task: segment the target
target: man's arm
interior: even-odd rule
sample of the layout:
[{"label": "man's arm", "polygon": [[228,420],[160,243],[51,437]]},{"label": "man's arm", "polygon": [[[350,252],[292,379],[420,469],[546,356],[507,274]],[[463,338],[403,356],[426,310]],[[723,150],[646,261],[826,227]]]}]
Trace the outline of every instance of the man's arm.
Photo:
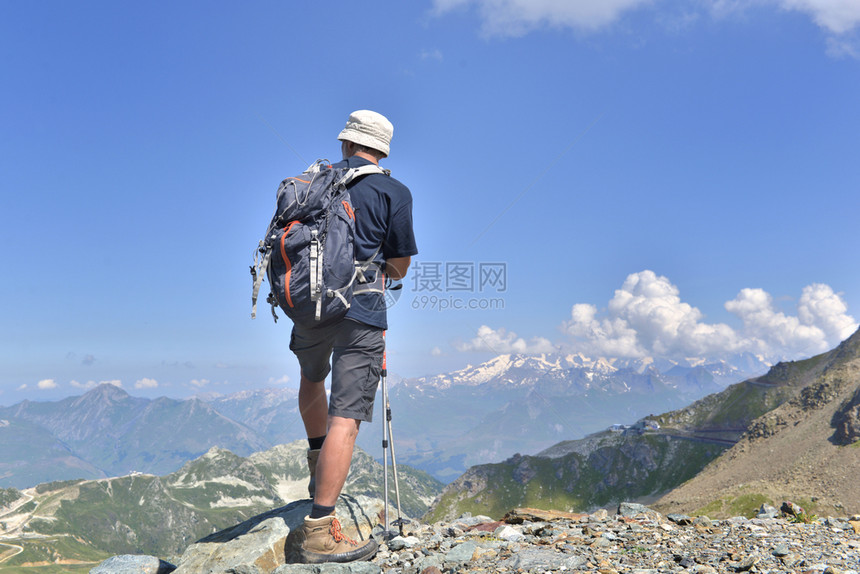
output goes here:
[{"label": "man's arm", "polygon": [[385,271],[387,276],[394,280],[402,279],[406,275],[411,262],[411,256],[394,258],[386,260],[386,266]]}]

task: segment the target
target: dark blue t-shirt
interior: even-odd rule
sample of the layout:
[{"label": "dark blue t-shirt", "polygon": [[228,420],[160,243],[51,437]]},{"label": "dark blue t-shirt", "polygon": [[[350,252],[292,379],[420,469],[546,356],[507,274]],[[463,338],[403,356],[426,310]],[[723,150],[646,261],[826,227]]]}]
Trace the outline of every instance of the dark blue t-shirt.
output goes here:
[{"label": "dark blue t-shirt", "polygon": [[[408,188],[393,177],[382,174],[371,174],[361,178],[349,187],[350,198],[355,214],[355,238],[356,260],[367,261],[372,258],[383,266],[387,259],[412,256],[418,253],[413,231],[412,208],[412,196]],[[355,295],[346,317],[376,327],[387,329],[387,316],[384,295],[376,293],[362,293]],[[333,168],[358,167],[373,163],[363,158],[355,156],[334,164]]]}]

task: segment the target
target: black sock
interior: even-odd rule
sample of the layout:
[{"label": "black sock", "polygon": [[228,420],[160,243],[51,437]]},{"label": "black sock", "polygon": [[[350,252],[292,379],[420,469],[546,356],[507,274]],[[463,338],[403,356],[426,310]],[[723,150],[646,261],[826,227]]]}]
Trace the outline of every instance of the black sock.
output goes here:
[{"label": "black sock", "polygon": [[309,448],[312,450],[319,450],[322,446],[327,435],[322,435],[324,436],[312,438],[308,437]]},{"label": "black sock", "polygon": [[324,517],[333,514],[336,506],[324,506],[314,503],[310,514],[309,518],[316,519]]}]

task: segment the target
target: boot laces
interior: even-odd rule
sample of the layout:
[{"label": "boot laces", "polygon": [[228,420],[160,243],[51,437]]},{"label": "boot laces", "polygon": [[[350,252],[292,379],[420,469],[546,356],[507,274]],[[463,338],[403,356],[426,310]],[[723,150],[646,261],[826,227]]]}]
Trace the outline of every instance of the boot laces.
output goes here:
[{"label": "boot laces", "polygon": [[347,536],[342,532],[340,522],[335,518],[332,521],[330,529],[330,532],[336,542],[346,541],[350,545],[356,546],[358,543]]}]

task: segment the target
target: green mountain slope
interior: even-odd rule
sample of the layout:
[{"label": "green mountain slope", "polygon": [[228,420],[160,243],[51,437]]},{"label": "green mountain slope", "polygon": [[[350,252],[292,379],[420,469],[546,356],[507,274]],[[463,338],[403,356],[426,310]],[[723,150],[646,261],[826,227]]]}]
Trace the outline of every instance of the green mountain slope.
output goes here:
[{"label": "green mountain slope", "polygon": [[[860,330],[834,350],[809,360],[784,366],[760,382],[782,386],[791,385],[797,392],[788,400],[752,421],[741,440],[690,480],[665,495],[654,506],[663,512],[703,512],[716,517],[750,512],[761,502],[778,505],[783,500],[801,501],[807,511],[816,513],[853,514],[860,512],[860,482],[856,478],[860,462]],[[797,389],[797,384],[806,382],[802,388]]]},{"label": "green mountain slope", "polygon": [[[652,500],[694,477],[709,463],[738,441],[748,430],[762,425],[760,417],[791,401],[808,401],[807,396],[816,396],[820,378],[856,356],[855,347],[860,347],[860,331],[838,348],[807,360],[777,364],[765,375],[739,383],[697,401],[685,408],[646,418],[623,432],[601,432],[579,440],[559,443],[533,456],[515,456],[501,463],[474,466],[445,489],[426,516],[427,520],[451,519],[466,511],[499,517],[516,506],[583,511],[625,500]],[[850,435],[853,419],[840,415],[839,423]],[[839,412],[851,412],[851,404]]]},{"label": "green mountain slope", "polygon": [[[0,491],[5,504],[0,510],[0,530],[4,543],[23,548],[24,552],[6,558],[1,568],[23,565],[44,554],[34,537],[49,537],[62,543],[69,553],[57,555],[47,561],[83,560],[85,556],[101,559],[114,554],[147,554],[166,557],[177,556],[190,544],[212,533],[234,525],[263,512],[307,496],[306,442],[298,441],[243,458],[223,449],[212,448],[205,455],[185,464],[180,470],[162,477],[142,474],[90,481],[82,480],[50,483],[22,491],[12,489]],[[400,495],[406,516],[421,516],[443,485],[425,473],[400,466]],[[382,494],[382,467],[366,453],[357,449],[344,494],[364,494],[380,498]]]}]

